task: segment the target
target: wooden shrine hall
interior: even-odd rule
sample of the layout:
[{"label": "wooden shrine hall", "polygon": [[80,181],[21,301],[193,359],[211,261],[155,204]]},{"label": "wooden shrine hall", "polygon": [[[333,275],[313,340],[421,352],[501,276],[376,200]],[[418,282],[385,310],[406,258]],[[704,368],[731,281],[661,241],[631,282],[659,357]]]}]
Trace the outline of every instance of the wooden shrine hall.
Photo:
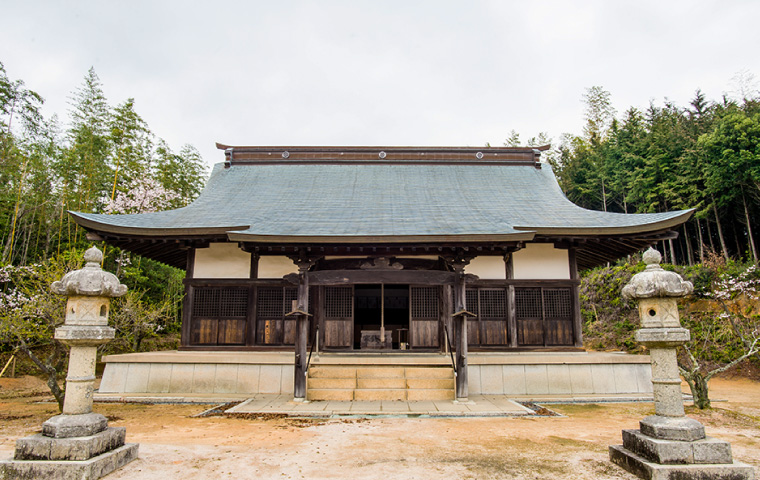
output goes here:
[{"label": "wooden shrine hall", "polygon": [[[592,211],[576,206],[564,196],[549,165],[539,159],[545,148],[395,147],[258,147],[217,145],[225,154],[225,161],[216,165],[202,194],[189,206],[175,210],[129,215],[70,213],[96,239],[186,271],[181,347],[177,354],[188,364],[207,355],[227,356],[242,365],[252,358],[289,354],[291,373],[276,381],[292,378],[295,398],[317,398],[310,362],[312,355],[339,365],[344,357],[363,364],[409,362],[414,358],[431,358],[455,372],[456,399],[468,396],[468,357],[487,356],[583,352],[577,271],[610,262],[673,236],[693,211],[644,214],[626,214]],[[236,374],[237,390],[244,380],[239,366]],[[254,390],[263,388],[266,381],[259,379]]]}]

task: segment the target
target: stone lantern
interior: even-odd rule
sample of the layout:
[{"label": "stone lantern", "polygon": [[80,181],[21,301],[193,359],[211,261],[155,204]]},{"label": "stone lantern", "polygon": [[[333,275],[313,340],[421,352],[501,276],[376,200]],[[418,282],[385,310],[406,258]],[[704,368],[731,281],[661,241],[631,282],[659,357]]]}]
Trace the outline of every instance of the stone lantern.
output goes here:
[{"label": "stone lantern", "polygon": [[655,414],[640,420],[640,430],[623,430],[623,445],[610,446],[610,457],[613,462],[642,478],[653,479],[691,478],[737,480],[755,478],[752,466],[733,461],[729,443],[705,436],[704,426],[698,421],[685,416],[676,352],[677,347],[690,340],[690,331],[681,326],[676,299],[692,294],[693,286],[674,272],[665,271],[659,264],[662,258],[659,252],[651,248],[642,255],[647,268],[632,278],[622,291],[623,298],[637,300],[641,328],[635,332],[635,339],[649,349],[651,361]]},{"label": "stone lantern", "polygon": [[122,427],[109,427],[106,417],[92,411],[97,347],[114,339],[114,329],[107,325],[111,298],[126,294],[127,287],[121,284],[116,276],[101,269],[102,252],[93,246],[84,255],[86,266],[82,269],[67,273],[61,281],[54,282],[51,287],[54,293],[68,296],[64,325],[56,329],[54,338],[71,347],[62,414],[53,417],[43,423],[42,433],[17,440],[14,459],[0,463],[0,478],[53,478],[57,479],[80,478],[94,479],[99,478],[137,458],[138,444],[125,444],[126,429]]}]

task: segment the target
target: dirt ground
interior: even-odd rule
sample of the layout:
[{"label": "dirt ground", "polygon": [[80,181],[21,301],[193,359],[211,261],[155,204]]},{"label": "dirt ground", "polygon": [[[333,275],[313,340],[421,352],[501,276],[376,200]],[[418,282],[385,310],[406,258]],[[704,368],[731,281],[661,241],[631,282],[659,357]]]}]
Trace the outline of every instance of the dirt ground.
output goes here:
[{"label": "dirt ground", "polygon": [[[637,478],[608,462],[607,445],[621,443],[621,428],[636,428],[640,419],[654,411],[651,404],[627,403],[623,404],[548,405],[563,417],[523,418],[349,418],[318,420],[275,418],[246,419],[219,417],[192,418],[209,406],[182,405],[96,404],[95,410],[109,417],[111,426],[126,426],[128,442],[140,442],[139,459],[108,476],[107,480],[178,479],[406,479],[630,479]],[[727,400],[714,402],[712,410],[701,412],[689,407],[687,413],[705,424],[709,435],[731,441],[735,459],[760,467],[760,381],[715,379],[710,382],[712,398]],[[11,458],[16,438],[40,431],[42,422],[58,412],[43,383],[34,377],[0,380],[0,458]]]}]

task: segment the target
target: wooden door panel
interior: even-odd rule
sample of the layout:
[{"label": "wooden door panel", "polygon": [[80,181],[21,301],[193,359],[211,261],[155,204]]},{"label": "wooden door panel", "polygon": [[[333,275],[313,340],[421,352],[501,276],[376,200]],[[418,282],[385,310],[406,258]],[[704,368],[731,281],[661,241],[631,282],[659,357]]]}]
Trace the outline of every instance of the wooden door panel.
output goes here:
[{"label": "wooden door panel", "polygon": [[439,311],[440,301],[440,288],[427,286],[410,286],[410,340],[412,348],[440,348],[440,315]]},{"label": "wooden door panel", "polygon": [[546,330],[546,345],[560,346],[563,345],[574,345],[573,336],[573,324],[572,320],[567,320],[563,319],[561,320],[545,320]]},{"label": "wooden door panel", "polygon": [[258,319],[257,343],[264,345],[276,345],[282,343],[283,331],[283,321],[280,319]]},{"label": "wooden door panel", "polygon": [[480,320],[480,345],[505,345],[508,343],[507,328],[507,324],[506,320]]},{"label": "wooden door panel", "polygon": [[329,286],[324,288],[323,297],[322,313],[324,320],[324,344],[325,348],[339,348],[344,349],[353,347],[354,303],[354,286]]},{"label": "wooden door panel", "polygon": [[480,345],[481,341],[479,321],[475,318],[469,317],[467,321],[467,336],[468,345]]},{"label": "wooden door panel", "polygon": [[204,345],[211,345],[216,344],[217,338],[218,320],[214,318],[196,318],[193,319],[193,326],[191,334],[191,339],[193,344]]},{"label": "wooden door panel", "polygon": [[326,348],[351,348],[353,343],[352,338],[352,320],[333,320],[325,319],[324,324],[324,344]]},{"label": "wooden door panel", "polygon": [[295,345],[295,339],[296,321],[294,317],[290,317],[283,320],[283,338],[282,343],[286,345]]},{"label": "wooden door panel", "polygon": [[424,348],[436,348],[440,346],[439,339],[439,322],[436,318],[435,320],[412,320],[412,326],[411,339],[413,347]]},{"label": "wooden door panel", "polygon": [[241,345],[245,343],[245,319],[220,319],[218,322],[218,344],[223,345]]},{"label": "wooden door panel", "polygon": [[521,319],[517,321],[518,337],[518,344],[525,346],[540,346],[544,345],[544,338],[543,323],[541,319]]}]

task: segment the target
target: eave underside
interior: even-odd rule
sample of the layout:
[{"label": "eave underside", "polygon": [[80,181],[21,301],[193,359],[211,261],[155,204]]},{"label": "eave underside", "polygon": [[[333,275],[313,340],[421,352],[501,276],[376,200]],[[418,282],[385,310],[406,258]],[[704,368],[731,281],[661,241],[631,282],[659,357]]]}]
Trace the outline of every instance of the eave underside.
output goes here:
[{"label": "eave underside", "polygon": [[[520,249],[526,242],[518,241],[507,242],[503,241],[448,241],[413,243],[394,243],[382,242],[358,244],[346,242],[316,243],[255,243],[237,242],[247,251],[263,255],[292,255],[302,253],[312,256],[333,255],[384,256],[435,255],[500,255]],[[578,269],[582,270],[598,266],[638,252],[663,240],[676,238],[678,234],[671,229],[635,235],[553,236],[536,235],[532,242],[539,243],[552,243],[559,248],[575,248]],[[227,236],[213,235],[186,236],[153,238],[140,236],[129,236],[91,230],[87,237],[93,240],[101,240],[112,246],[182,269],[186,268],[189,248],[206,248],[210,242],[228,242]]]}]

